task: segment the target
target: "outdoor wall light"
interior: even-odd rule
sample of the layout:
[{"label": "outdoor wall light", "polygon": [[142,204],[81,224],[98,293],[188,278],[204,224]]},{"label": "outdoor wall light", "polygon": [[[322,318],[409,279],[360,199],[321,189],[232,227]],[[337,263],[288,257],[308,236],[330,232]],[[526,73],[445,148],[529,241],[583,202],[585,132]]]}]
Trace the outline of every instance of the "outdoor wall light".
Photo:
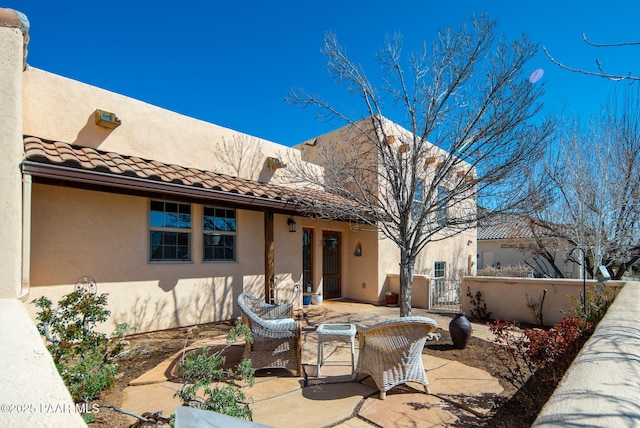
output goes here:
[{"label": "outdoor wall light", "polygon": [[362,247],[360,243],[358,242],[355,249],[354,256],[358,257],[362,256]]},{"label": "outdoor wall light", "polygon": [[267,157],[266,161],[268,169],[273,172],[274,171],[280,168],[285,168],[287,165],[282,162],[279,158],[275,157]]},{"label": "outdoor wall light", "polygon": [[95,123],[99,126],[110,129],[114,129],[120,126],[121,122],[119,118],[113,113],[98,109],[94,113]]},{"label": "outdoor wall light", "polygon": [[296,223],[292,215],[287,221],[287,223],[289,227],[289,231],[292,232],[296,232]]}]

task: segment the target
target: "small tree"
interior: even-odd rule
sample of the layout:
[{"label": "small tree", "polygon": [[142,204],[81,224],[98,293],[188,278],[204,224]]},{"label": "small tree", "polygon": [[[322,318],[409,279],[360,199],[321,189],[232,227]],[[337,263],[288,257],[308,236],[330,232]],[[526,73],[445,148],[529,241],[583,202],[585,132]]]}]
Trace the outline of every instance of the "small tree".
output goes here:
[{"label": "small tree", "polygon": [[97,295],[80,291],[75,291],[64,296],[58,303],[57,307],[53,309],[51,300],[44,296],[32,302],[41,310],[36,315],[38,331],[49,341],[47,347],[61,376],[74,400],[88,402],[97,397],[101,391],[111,386],[119,369],[116,360],[125,347],[124,335],[130,330],[128,324],[120,324],[110,336],[96,331],[97,324],[107,321],[110,314],[105,308],[107,304],[107,294]]},{"label": "small tree", "polygon": [[288,100],[303,106],[314,106],[348,124],[337,136],[342,144],[326,144],[312,161],[325,167],[320,171],[293,159],[287,163],[295,178],[346,198],[336,202],[309,207],[309,211],[328,218],[347,219],[370,225],[398,246],[400,253],[400,316],[410,316],[413,273],[417,256],[428,243],[446,239],[476,226],[478,219],[476,204],[479,198],[495,212],[518,204],[520,182],[550,134],[551,124],[547,121],[530,121],[540,110],[541,86],[529,82],[526,64],[536,54],[537,46],[526,37],[510,43],[495,36],[496,23],[481,15],[455,31],[449,28],[439,33],[431,48],[410,56],[406,62],[402,55],[402,41],[400,35],[388,39],[378,57],[383,73],[381,85],[375,85],[358,65],[351,61],[333,33],[326,35],[324,45],[330,71],[337,82],[362,99],[363,119],[353,118],[341,112],[332,104],[302,90],[291,90]]}]

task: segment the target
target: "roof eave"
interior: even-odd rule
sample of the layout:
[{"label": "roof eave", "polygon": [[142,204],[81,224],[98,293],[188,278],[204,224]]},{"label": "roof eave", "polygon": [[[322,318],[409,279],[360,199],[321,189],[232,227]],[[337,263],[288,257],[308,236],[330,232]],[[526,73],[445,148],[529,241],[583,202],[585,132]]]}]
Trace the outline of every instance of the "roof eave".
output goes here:
[{"label": "roof eave", "polygon": [[262,209],[266,208],[297,211],[297,203],[294,201],[276,200],[268,198],[210,189],[201,188],[182,184],[158,181],[129,176],[118,175],[63,166],[24,160],[22,164],[23,173],[38,177],[63,180],[76,183],[83,183],[144,192],[168,194],[184,197],[190,197],[232,203],[255,209]]}]

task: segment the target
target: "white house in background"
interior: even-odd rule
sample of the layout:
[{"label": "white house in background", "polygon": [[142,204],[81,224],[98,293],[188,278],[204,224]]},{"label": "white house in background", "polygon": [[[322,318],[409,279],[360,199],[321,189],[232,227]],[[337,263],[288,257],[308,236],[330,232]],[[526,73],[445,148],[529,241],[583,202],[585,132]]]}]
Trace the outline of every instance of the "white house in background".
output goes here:
[{"label": "white house in background", "polygon": [[478,273],[482,275],[483,271],[493,272],[500,270],[499,276],[509,276],[508,270],[512,270],[511,274],[518,275],[541,277],[558,277],[551,264],[530,250],[538,246],[537,239],[543,239],[550,255],[555,257],[555,264],[566,278],[579,277],[579,267],[567,258],[570,248],[566,241],[555,238],[544,238],[536,237],[532,228],[536,227],[530,218],[519,214],[511,213],[503,213],[491,217],[481,222],[477,228],[478,256]]}]

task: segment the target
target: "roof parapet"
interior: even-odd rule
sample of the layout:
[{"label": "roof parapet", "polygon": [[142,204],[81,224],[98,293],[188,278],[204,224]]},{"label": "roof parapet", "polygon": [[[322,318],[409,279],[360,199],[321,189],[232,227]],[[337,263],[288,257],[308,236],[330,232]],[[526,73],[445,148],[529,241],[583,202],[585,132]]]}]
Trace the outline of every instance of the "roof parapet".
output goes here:
[{"label": "roof parapet", "polygon": [[24,52],[23,61],[23,70],[25,70],[27,66],[26,62],[28,50],[30,24],[28,19],[25,14],[22,13],[13,9],[5,8],[0,8],[0,27],[14,28],[18,29],[22,32],[24,41],[23,54]]}]

